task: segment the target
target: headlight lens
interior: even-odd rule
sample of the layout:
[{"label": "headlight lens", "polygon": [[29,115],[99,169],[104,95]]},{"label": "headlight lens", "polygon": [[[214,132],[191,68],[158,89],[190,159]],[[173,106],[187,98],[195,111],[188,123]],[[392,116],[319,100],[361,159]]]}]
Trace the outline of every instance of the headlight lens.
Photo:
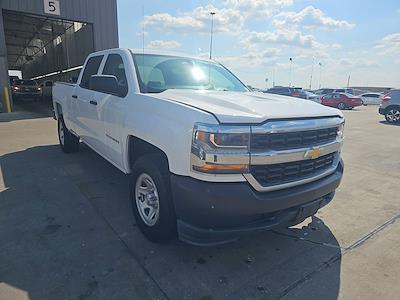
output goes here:
[{"label": "headlight lens", "polygon": [[344,137],[344,130],[345,124],[344,122],[340,124],[337,131],[337,137],[341,139],[345,138]]},{"label": "headlight lens", "polygon": [[225,126],[201,124],[196,124],[193,131],[192,150],[192,167],[195,171],[214,174],[222,174],[247,173],[249,162],[249,152],[248,148],[250,132],[250,126]]}]

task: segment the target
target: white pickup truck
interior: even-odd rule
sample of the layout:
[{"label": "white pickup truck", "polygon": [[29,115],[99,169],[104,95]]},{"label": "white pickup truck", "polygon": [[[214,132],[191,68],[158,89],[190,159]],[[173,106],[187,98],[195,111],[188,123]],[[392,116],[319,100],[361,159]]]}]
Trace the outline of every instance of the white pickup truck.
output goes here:
[{"label": "white pickup truck", "polygon": [[197,245],[210,245],[234,240],[246,233],[294,225],[315,214],[317,210],[331,201],[342,177],[343,165],[340,152],[343,140],[344,119],[341,111],[312,102],[284,96],[250,92],[240,80],[222,65],[213,61],[194,57],[153,52],[142,53],[128,49],[112,49],[94,53],[87,58],[76,85],[57,82],[53,89],[53,101],[61,148],[66,153],[78,151],[80,141],[84,143],[130,177],[131,202],[138,226],[148,239],[158,242],[165,242],[177,236],[182,240]]}]

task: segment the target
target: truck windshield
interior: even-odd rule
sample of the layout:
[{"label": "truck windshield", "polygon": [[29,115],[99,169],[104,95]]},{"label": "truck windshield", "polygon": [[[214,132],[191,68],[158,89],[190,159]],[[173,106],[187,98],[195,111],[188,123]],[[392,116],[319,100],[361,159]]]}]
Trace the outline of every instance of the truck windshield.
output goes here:
[{"label": "truck windshield", "polygon": [[13,82],[17,85],[35,86],[38,84],[33,80],[16,80]]},{"label": "truck windshield", "polygon": [[230,72],[225,68],[218,64],[198,59],[161,55],[143,54],[133,54],[135,66],[141,93],[159,93],[169,89],[184,89],[203,90],[226,91],[234,91],[245,92],[249,90]]}]

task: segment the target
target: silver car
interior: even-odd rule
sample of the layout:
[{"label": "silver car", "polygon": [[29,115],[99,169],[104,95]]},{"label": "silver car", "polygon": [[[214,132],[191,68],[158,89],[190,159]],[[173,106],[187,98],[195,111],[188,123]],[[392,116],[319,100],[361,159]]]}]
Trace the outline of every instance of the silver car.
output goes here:
[{"label": "silver car", "polygon": [[381,103],[379,109],[379,113],[385,116],[386,120],[390,123],[399,123],[400,121],[400,89],[393,89],[388,92],[381,97]]},{"label": "silver car", "polygon": [[371,105],[369,104],[375,105],[379,105],[381,102],[381,98],[383,95],[384,94],[376,93],[365,93],[357,96],[362,97],[363,105]]}]

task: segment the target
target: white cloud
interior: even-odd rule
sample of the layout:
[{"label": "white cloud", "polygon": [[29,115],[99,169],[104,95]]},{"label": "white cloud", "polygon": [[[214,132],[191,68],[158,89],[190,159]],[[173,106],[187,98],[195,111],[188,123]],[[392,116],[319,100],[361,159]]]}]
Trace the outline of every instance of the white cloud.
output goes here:
[{"label": "white cloud", "polygon": [[178,48],[182,45],[178,42],[173,40],[166,40],[168,41],[160,40],[152,40],[147,46],[147,48],[154,49],[171,49]]},{"label": "white cloud", "polygon": [[376,61],[364,58],[351,58],[353,59],[347,58],[343,58],[339,60],[339,64],[342,66],[346,67],[365,68],[370,67],[374,67],[378,66],[377,62]]},{"label": "white cloud", "polygon": [[149,16],[145,16],[143,23],[145,27],[155,27],[164,31],[181,31],[186,32],[204,30],[205,24],[202,22],[197,20],[190,16],[175,17],[167,13],[160,13]]},{"label": "white cloud", "polygon": [[224,6],[228,8],[234,9],[241,12],[246,18],[253,17],[269,17],[275,9],[278,9],[284,7],[289,6],[293,4],[293,0],[224,0]]},{"label": "white cloud", "polygon": [[375,47],[377,49],[382,49],[381,54],[395,54],[399,55],[400,53],[400,32],[396,33],[395,33],[387,35],[380,40]]},{"label": "white cloud", "polygon": [[313,35],[303,35],[299,30],[278,29],[275,31],[257,32],[253,31],[248,33],[242,38],[241,43],[246,47],[250,47],[255,44],[262,44],[266,45],[271,44],[278,44],[290,46],[294,46],[304,48],[318,48],[320,45],[315,39]]},{"label": "white cloud", "polygon": [[232,34],[237,34],[242,31],[245,21],[251,18],[258,17],[269,17],[274,10],[293,4],[293,0],[225,0],[219,7],[209,4],[205,6],[199,6],[191,11],[183,13],[178,16],[173,16],[167,13],[161,13],[145,16],[143,23],[145,27],[153,27],[165,32],[181,32],[189,34],[194,31],[208,33],[210,29],[210,21],[211,19],[210,12],[215,12],[214,19],[214,32],[220,32]]},{"label": "white cloud", "polygon": [[298,26],[306,28],[336,29],[352,29],[355,25],[344,20],[336,20],[328,16],[326,16],[324,12],[312,6],[309,6],[298,12],[283,12],[277,15],[272,22],[275,26],[280,27],[296,27]]},{"label": "white cloud", "polygon": [[214,18],[214,32],[221,32],[233,34],[240,32],[244,24],[245,18],[243,14],[238,10],[222,7],[224,8],[217,8],[212,5],[208,5],[206,6],[199,6],[192,11],[181,15],[182,16],[173,16],[167,13],[161,13],[148,16],[145,16],[143,23],[144,27],[153,27],[165,32],[179,32],[187,34],[194,32],[203,32],[208,33],[210,30],[210,23],[211,19],[210,12],[215,12]]},{"label": "white cloud", "polygon": [[224,64],[239,66],[244,67],[242,66],[247,66],[251,65],[258,66],[267,64],[271,64],[273,62],[278,58],[279,50],[275,48],[268,48],[264,50],[255,52],[251,51],[244,54],[235,56],[222,56],[214,58]]}]

